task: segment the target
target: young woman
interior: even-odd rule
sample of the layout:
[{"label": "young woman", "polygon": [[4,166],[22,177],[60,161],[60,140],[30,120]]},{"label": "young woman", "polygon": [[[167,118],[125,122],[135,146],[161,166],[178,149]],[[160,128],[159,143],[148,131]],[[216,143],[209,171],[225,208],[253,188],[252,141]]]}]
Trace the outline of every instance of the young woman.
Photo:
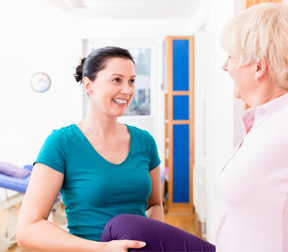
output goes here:
[{"label": "young woman", "polygon": [[[117,47],[106,47],[94,51],[77,67],[75,77],[77,81],[81,81],[85,90],[90,97],[91,107],[88,116],[81,122],[53,131],[46,140],[35,162],[30,182],[19,215],[17,233],[17,241],[19,245],[32,248],[38,251],[78,251],[108,252],[115,251],[120,252],[132,249],[139,249],[146,251],[216,251],[214,246],[199,238],[163,222],[163,211],[160,190],[160,161],[154,139],[148,132],[131,126],[118,123],[116,118],[123,115],[135,92],[135,77],[134,62],[128,51]],[[63,198],[68,222],[69,234],[46,220],[60,190]]]},{"label": "young woman", "polygon": [[[117,117],[122,116],[134,95],[135,89],[135,71],[133,59],[127,50],[115,47],[105,47],[92,52],[87,58],[82,59],[81,63],[77,68],[75,76],[76,80],[82,83],[85,90],[90,98],[91,106],[87,117],[81,122],[53,131],[46,140],[35,162],[30,182],[19,215],[17,233],[17,241],[20,246],[29,247],[38,251],[125,251],[129,248],[141,248],[146,244],[138,241],[123,241],[99,242],[105,224],[112,218],[120,214],[132,214],[152,218],[159,221],[163,221],[163,213],[160,189],[160,162],[156,144],[152,136],[147,132],[138,128],[117,122]],[[48,216],[61,188],[68,224],[69,234],[46,220]]]}]

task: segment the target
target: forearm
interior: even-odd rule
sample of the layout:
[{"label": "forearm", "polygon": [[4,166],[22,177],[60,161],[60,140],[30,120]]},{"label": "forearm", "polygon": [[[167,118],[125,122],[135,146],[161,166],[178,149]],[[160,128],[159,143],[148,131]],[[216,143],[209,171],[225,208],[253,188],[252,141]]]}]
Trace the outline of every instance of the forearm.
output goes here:
[{"label": "forearm", "polygon": [[68,233],[57,226],[53,224],[48,221],[43,219],[34,223],[21,228],[20,226],[17,232],[17,243],[21,246],[28,247],[35,250],[39,251],[60,252],[70,252],[74,251],[81,252],[90,252],[103,251],[101,247],[104,245],[103,243],[87,240],[78,237]]},{"label": "forearm", "polygon": [[146,210],[146,213],[147,217],[160,221],[164,222],[164,217],[163,208],[162,204],[158,204],[160,205],[154,205],[150,207],[150,208]]}]

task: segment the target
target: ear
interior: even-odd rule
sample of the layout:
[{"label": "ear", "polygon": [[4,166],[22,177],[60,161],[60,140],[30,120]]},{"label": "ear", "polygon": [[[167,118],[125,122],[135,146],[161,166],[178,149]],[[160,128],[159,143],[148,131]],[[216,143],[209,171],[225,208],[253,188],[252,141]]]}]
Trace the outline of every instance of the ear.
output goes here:
[{"label": "ear", "polygon": [[256,63],[257,70],[256,68],[255,76],[255,80],[259,80],[261,78],[266,74],[267,74],[268,68],[267,59],[265,58],[261,59]]},{"label": "ear", "polygon": [[88,77],[84,77],[82,80],[82,84],[84,89],[89,95],[93,94],[93,91],[91,87],[92,85],[91,81]]}]

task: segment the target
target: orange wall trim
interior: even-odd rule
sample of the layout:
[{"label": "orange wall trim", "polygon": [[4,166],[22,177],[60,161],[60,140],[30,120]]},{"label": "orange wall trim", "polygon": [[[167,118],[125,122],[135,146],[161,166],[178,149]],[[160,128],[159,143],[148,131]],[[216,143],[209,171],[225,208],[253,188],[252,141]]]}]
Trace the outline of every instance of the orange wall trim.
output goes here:
[{"label": "orange wall trim", "polygon": [[276,3],[280,3],[283,1],[281,0],[246,0],[245,2],[246,9],[254,5],[262,3],[272,3],[270,2]]}]

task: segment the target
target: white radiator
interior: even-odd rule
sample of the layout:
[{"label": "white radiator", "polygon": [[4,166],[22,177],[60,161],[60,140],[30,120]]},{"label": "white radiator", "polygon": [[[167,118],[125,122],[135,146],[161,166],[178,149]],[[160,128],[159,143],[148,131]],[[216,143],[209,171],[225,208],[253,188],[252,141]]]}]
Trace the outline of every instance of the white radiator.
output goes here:
[{"label": "white radiator", "polygon": [[206,178],[205,167],[204,167],[200,165],[194,164],[193,175],[193,203],[195,208],[195,212],[198,214],[199,220],[201,223],[202,236],[206,238]]}]

